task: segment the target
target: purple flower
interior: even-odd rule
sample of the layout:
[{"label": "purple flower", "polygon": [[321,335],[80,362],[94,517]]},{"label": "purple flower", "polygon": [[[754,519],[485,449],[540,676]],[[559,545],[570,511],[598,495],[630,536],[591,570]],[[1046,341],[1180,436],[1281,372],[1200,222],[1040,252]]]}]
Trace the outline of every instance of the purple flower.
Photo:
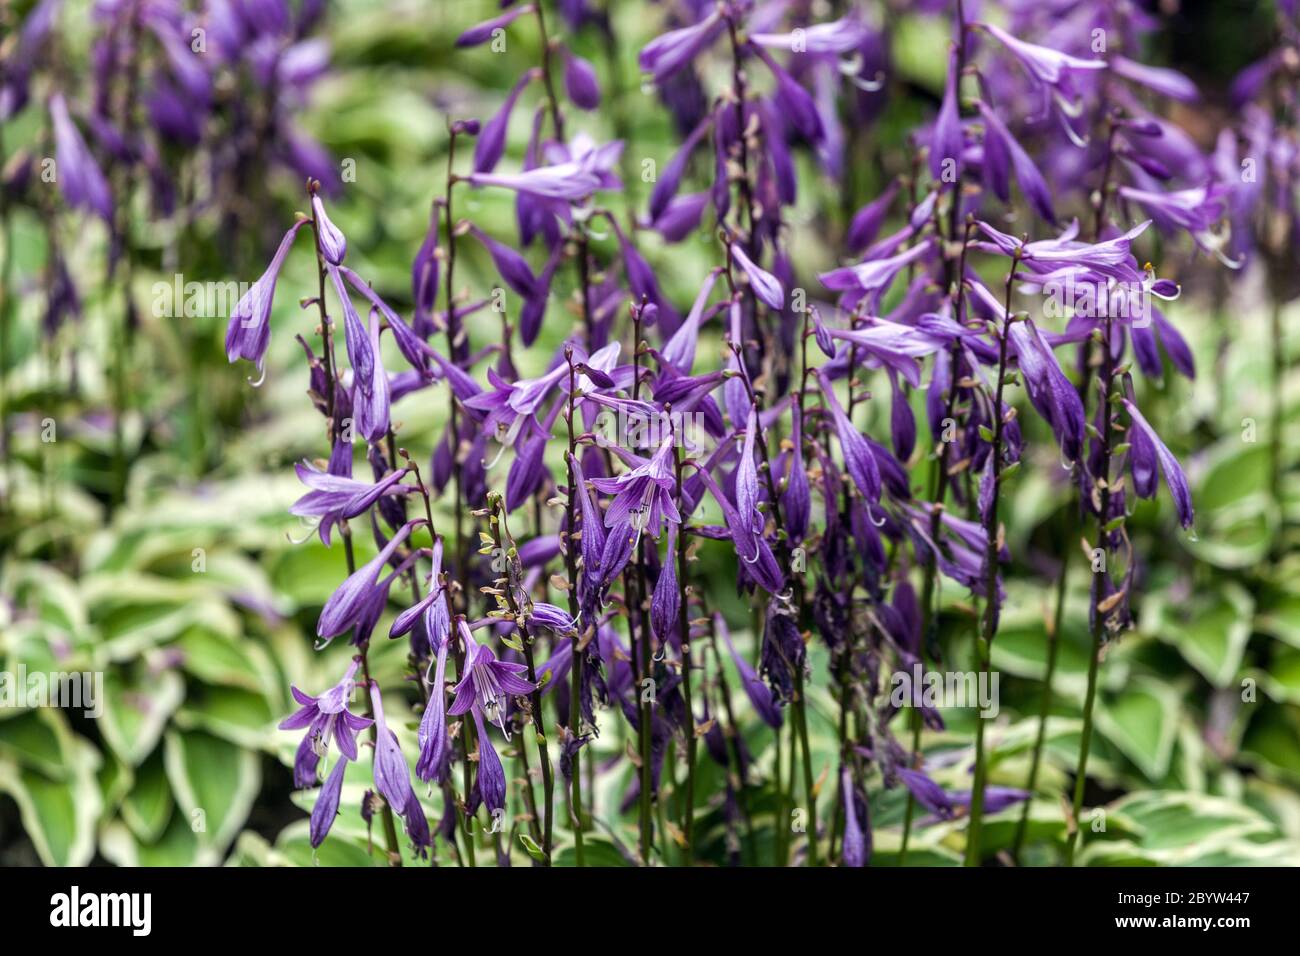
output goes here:
[{"label": "purple flower", "polygon": [[957,186],[961,180],[961,165],[964,141],[958,101],[960,82],[957,51],[955,45],[950,53],[944,96],[931,136],[929,163],[932,178],[937,182]]},{"label": "purple flower", "polygon": [[400,749],[395,733],[387,727],[379,685],[373,680],[370,684],[369,692],[378,732],[373,763],[373,775],[376,789],[397,813],[405,813],[411,804],[413,795],[409,769]]},{"label": "purple flower", "polygon": [[995,194],[1004,202],[1009,200],[1008,162],[1013,169],[1026,198],[1037,213],[1048,222],[1056,222],[1050,190],[1034,162],[1011,134],[994,111],[981,101],[978,106],[985,123],[984,152],[984,174]]},{"label": "purple flower", "polygon": [[422,519],[416,519],[402,526],[374,558],[350,575],[335,591],[327,601],[318,620],[317,635],[323,639],[333,638],[353,626],[366,609],[367,602],[373,598],[377,590],[376,577],[395,551],[409,535],[412,529],[427,522]]},{"label": "purple flower", "polygon": [[880,196],[856,212],[848,227],[845,241],[848,249],[853,252],[858,252],[871,244],[876,237],[900,188],[899,180],[894,179]]},{"label": "purple flower", "polygon": [[278,277],[297,232],[308,220],[299,220],[284,235],[267,269],[240,299],[231,313],[225,342],[226,354],[230,363],[242,358],[254,363],[261,373],[270,339],[270,316]]},{"label": "purple flower", "polygon": [[418,735],[420,754],[416,768],[417,777],[423,781],[445,782],[449,777],[451,760],[451,743],[446,721],[446,694],[445,677],[448,652],[450,642],[449,635],[438,644],[434,677],[431,684],[428,703],[419,726]]},{"label": "purple flower", "polygon": [[1170,98],[1186,103],[1193,103],[1199,100],[1199,93],[1195,84],[1185,76],[1175,70],[1141,64],[1122,56],[1117,55],[1110,58],[1110,66],[1114,73],[1131,81],[1147,87]]},{"label": "purple flower", "polygon": [[853,52],[869,38],[870,34],[866,26],[853,16],[840,18],[834,21],[809,25],[791,33],[754,33],[749,36],[750,42],[763,47],[813,55],[845,55]]},{"label": "purple flower", "polygon": [[526,665],[499,661],[491,648],[476,641],[462,618],[458,623],[462,642],[465,648],[465,670],[460,683],[455,686],[455,697],[448,711],[451,716],[461,715],[474,708],[477,714],[484,714],[489,721],[496,721],[508,738],[505,722],[507,695],[527,696],[536,688],[521,675],[527,671]]},{"label": "purple flower", "polygon": [[290,508],[290,513],[300,517],[321,519],[318,526],[322,542],[328,546],[330,542],[330,531],[333,525],[362,514],[384,495],[403,495],[415,490],[412,486],[396,484],[408,473],[405,468],[396,470],[374,484],[320,470],[305,462],[295,463],[295,471],[301,481],[311,490],[296,501]]},{"label": "purple flower", "polygon": [[341,264],[346,254],[347,245],[345,236],[332,222],[327,215],[318,193],[313,192],[311,202],[317,235],[322,255],[327,262],[336,266]]},{"label": "purple flower", "polygon": [[741,679],[742,686],[759,716],[767,724],[774,729],[780,729],[783,723],[782,712],[773,692],[744,657],[737,651],[729,631],[721,615],[715,612],[714,617],[714,631],[722,636]]},{"label": "purple flower", "polygon": [[[1073,79],[1073,73],[1103,70],[1107,67],[1106,61],[1095,59],[1085,60],[1048,47],[1019,40],[997,26],[977,23],[971,25],[992,34],[1019,61],[1046,98],[1055,103],[1062,114],[1068,117],[1078,116],[1081,106]],[[1066,132],[1073,132],[1066,122]]]},{"label": "purple flower", "polygon": [[295,761],[295,786],[308,787],[316,783],[316,770],[320,757],[326,753],[331,739],[335,741],[344,757],[355,761],[358,756],[356,733],[370,726],[372,720],[351,714],[347,707],[355,686],[354,678],[360,663],[359,659],[354,659],[340,682],[319,696],[313,697],[291,685],[291,693],[300,706],[296,712],[283,720],[279,725],[281,730],[308,729]]},{"label": "purple flower", "polygon": [[354,391],[354,408],[358,431],[370,442],[377,442],[387,434],[390,422],[390,387],[387,373],[383,366],[379,342],[379,332],[380,322],[377,309],[372,308],[368,329],[369,350],[373,360],[370,365],[370,376],[368,382],[359,380],[359,373],[354,370],[354,381],[357,387]]},{"label": "purple flower", "polygon": [[1194,511],[1187,479],[1177,460],[1131,400],[1124,399],[1123,404],[1131,416],[1132,426],[1129,432],[1131,463],[1134,491],[1141,498],[1154,497],[1157,485],[1156,474],[1157,465],[1163,473],[1173,499],[1180,524],[1185,528],[1190,528],[1194,520]]},{"label": "purple flower", "polygon": [[600,105],[601,93],[595,70],[589,61],[566,49],[565,58],[564,80],[566,91],[571,101],[580,108],[586,110],[594,110]]},{"label": "purple flower", "polygon": [[911,264],[930,254],[932,245],[931,240],[927,239],[905,251],[882,259],[868,259],[854,266],[845,267],[819,274],[818,278],[828,289],[846,294],[846,305],[852,305],[865,298],[867,310],[873,312],[899,272]]},{"label": "purple flower", "polygon": [[[677,551],[679,547],[677,525],[669,525],[668,538],[665,555],[651,599],[650,618],[653,635],[662,643],[666,643],[669,637],[678,630],[680,603],[680,595],[676,569]],[[688,639],[686,635],[678,635],[682,640]]]},{"label": "purple flower", "polygon": [[590,481],[597,490],[615,496],[606,513],[604,523],[609,528],[629,521],[639,532],[644,531],[657,540],[661,532],[664,520],[679,524],[681,517],[672,498],[675,484],[672,466],[673,434],[668,434],[649,460],[636,459],[642,463],[615,478],[597,478]]},{"label": "purple flower", "polygon": [[868,504],[874,504],[880,500],[881,490],[881,479],[879,470],[870,446],[845,413],[831,384],[820,369],[816,374],[832,416],[847,471]]},{"label": "purple flower", "polygon": [[527,85],[540,76],[540,70],[532,69],[526,72],[509,92],[497,112],[483,125],[475,146],[473,169],[477,173],[490,173],[500,160],[505,148],[505,142],[510,116],[519,96]]},{"label": "purple flower", "polygon": [[63,94],[56,93],[50,97],[49,104],[55,144],[56,175],[65,199],[70,207],[87,210],[99,216],[108,224],[113,220],[113,202],[108,183],[70,115]]},{"label": "purple flower", "polygon": [[1070,462],[1077,461],[1081,452],[1085,420],[1083,404],[1076,389],[1065,376],[1050,347],[1031,320],[1012,322],[1008,331],[1031,402],[1037,411],[1052,428],[1062,452]]},{"label": "purple flower", "polygon": [[756,265],[744,251],[740,244],[732,242],[729,247],[731,256],[744,272],[756,296],[770,308],[779,311],[785,308],[785,294],[781,284],[773,275]]},{"label": "purple flower", "polygon": [[845,826],[842,841],[842,859],[845,866],[859,868],[865,866],[869,853],[869,836],[865,834],[858,818],[858,795],[852,780],[849,768],[846,764],[841,770],[841,788],[845,817]]},{"label": "purple flower", "polygon": [[537,278],[522,255],[505,245],[493,239],[476,226],[471,226],[470,232],[487,250],[506,285],[518,294],[526,298],[537,295]]},{"label": "purple flower", "polygon": [[638,59],[642,71],[652,74],[655,81],[661,83],[668,79],[710,45],[721,35],[725,28],[725,24],[720,13],[716,9],[694,25],[675,30],[657,37],[641,50]]},{"label": "purple flower", "polygon": [[534,9],[533,3],[520,5],[496,17],[480,23],[463,32],[456,40],[455,45],[459,48],[465,48],[477,46],[490,40],[497,29],[503,29],[521,16],[532,13]]},{"label": "purple flower", "polygon": [[310,843],[313,848],[319,848],[331,828],[338,811],[342,785],[348,760],[340,759],[335,764],[319,793],[309,819],[309,833]]}]

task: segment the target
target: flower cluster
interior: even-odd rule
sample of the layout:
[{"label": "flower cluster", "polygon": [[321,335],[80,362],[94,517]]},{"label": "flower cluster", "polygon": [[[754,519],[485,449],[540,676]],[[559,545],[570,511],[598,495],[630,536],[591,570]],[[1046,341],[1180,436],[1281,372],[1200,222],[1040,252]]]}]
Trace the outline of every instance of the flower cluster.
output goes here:
[{"label": "flower cluster", "polygon": [[[265,370],[278,276],[299,237],[311,235],[321,284],[302,304],[317,314],[320,348],[300,337],[329,448],[296,470],[307,490],[292,512],[315,521],[326,545],[339,532],[351,571],[322,609],[316,633],[323,643],[348,633],[356,651],[340,684],[316,698],[293,690],[302,708],[282,726],[308,729],[294,773],[299,786],[313,785],[331,739],[340,750],[311,815],[313,846],[330,831],[357,731],[370,730],[374,782],[363,812],[384,814],[390,859],[401,861],[393,814],[419,854],[440,839],[461,862],[473,862],[480,807],[495,820],[518,787],[518,835],[534,860],[550,865],[567,830],[577,863],[600,815],[590,782],[617,779],[623,810],[636,809],[636,860],[691,862],[697,850],[695,785],[705,758],[719,765],[730,856],[754,862],[754,781],[772,776],[778,821],[806,811],[801,841],[777,828],[775,862],[866,864],[873,847],[868,781],[906,796],[900,858],[906,857],[916,803],[938,819],[966,818],[966,861],[980,863],[983,817],[1027,800],[1039,786],[991,786],[983,716],[969,752],[970,787],[946,792],[918,745],[922,726],[943,727],[935,708],[903,712],[881,686],[890,668],[940,668],[944,586],[969,594],[976,670],[988,675],[1014,555],[1002,519],[1031,468],[1070,489],[1057,569],[1063,581],[1080,536],[1088,559],[1092,653],[1073,813],[1079,818],[1101,652],[1130,626],[1142,563],[1125,528],[1134,500],[1166,494],[1178,525],[1190,530],[1196,518],[1185,472],[1141,407],[1142,377],[1195,373],[1188,345],[1153,301],[1177,298],[1181,286],[1146,260],[1158,247],[1195,249],[1208,269],[1237,265],[1243,250],[1224,223],[1248,220],[1257,198],[1228,183],[1159,105],[1198,96],[1189,79],[1136,61],[1138,39],[1157,24],[1132,3],[982,4],[978,21],[961,4],[917,4],[952,18],[946,82],[933,121],[913,134],[914,157],[845,221],[839,264],[802,274],[793,251],[801,163],[845,182],[889,87],[882,31],[863,9],[817,24],[784,5],[735,0],[673,6],[668,29],[641,50],[637,61],[683,137],[631,222],[606,203],[622,189],[623,146],[575,129],[570,110],[591,111],[603,102],[595,71],[533,0],[465,32],[456,43],[469,56],[499,35],[535,29],[541,53],[488,119],[449,119],[446,181],[412,265],[409,317],[347,264],[350,247],[313,178],[306,213],[290,224],[268,268],[230,314],[226,354]],[[707,226],[715,238],[707,273],[684,313],[640,246],[698,241]],[[457,247],[469,239],[486,252],[518,314],[498,330],[456,284]],[[736,593],[752,608],[754,652],[748,655],[726,627],[719,598],[699,584],[701,555],[734,556]],[[409,640],[412,693],[384,697],[366,669],[368,649],[388,608],[396,610],[387,638]],[[519,232],[505,239],[455,214],[470,190],[511,190]],[[448,408],[439,438],[417,464],[392,409],[402,400]],[[825,689],[838,710],[834,767],[809,742],[813,695]],[[777,742],[777,766],[758,766],[735,714],[744,698]],[[507,129],[537,94],[523,162],[506,172]],[[442,822],[431,831],[411,775],[441,798]],[[391,730],[397,701],[420,712],[413,739]],[[560,4],[571,34],[594,27],[585,4]],[[594,423],[609,415],[664,427],[609,434]],[[58,103],[52,105],[68,154],[85,149]],[[375,539],[375,556],[357,564],[350,522]],[[518,374],[519,348],[543,351],[535,378]],[[93,208],[101,185],[90,175],[69,187]],[[592,745],[599,736],[627,741],[608,761]],[[1053,313],[1050,300],[1064,287],[1088,292]],[[820,776],[829,771],[833,803],[819,819]],[[1294,176],[1295,152],[1273,161],[1274,176]],[[511,783],[500,748],[523,772]],[[357,687],[366,718],[346,709]],[[687,441],[684,414],[702,426]]]}]

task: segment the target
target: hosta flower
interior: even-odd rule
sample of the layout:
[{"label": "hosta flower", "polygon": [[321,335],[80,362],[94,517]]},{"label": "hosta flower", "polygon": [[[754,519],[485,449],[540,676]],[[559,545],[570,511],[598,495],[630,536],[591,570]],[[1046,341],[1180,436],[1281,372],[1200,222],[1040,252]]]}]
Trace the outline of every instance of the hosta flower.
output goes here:
[{"label": "hosta flower", "polygon": [[371,720],[351,713],[348,708],[355,686],[355,675],[360,665],[359,659],[354,659],[338,684],[318,696],[312,696],[291,685],[291,693],[300,706],[296,712],[283,720],[278,726],[281,731],[308,728],[295,762],[295,786],[310,787],[316,783],[316,768],[320,759],[327,751],[331,740],[337,743],[340,753],[349,760],[356,760],[358,756],[356,733],[370,726]]},{"label": "hosta flower", "polygon": [[785,303],[785,294],[780,282],[770,273],[757,266],[749,257],[739,243],[732,243],[729,248],[731,255],[745,274],[755,295],[772,309],[783,310]]},{"label": "hosta flower", "polygon": [[1070,462],[1077,461],[1081,452],[1085,420],[1084,408],[1078,392],[1062,371],[1052,351],[1032,321],[1012,322],[1008,331],[1031,402],[1052,428],[1062,452]]},{"label": "hosta flower", "polygon": [[492,39],[497,30],[503,29],[521,16],[531,14],[534,10],[533,3],[519,5],[496,17],[480,23],[463,32],[456,40],[455,45],[460,48],[466,48],[479,45]]},{"label": "hosta flower", "polygon": [[270,315],[279,274],[295,237],[308,220],[299,220],[289,229],[282,239],[267,269],[239,300],[230,316],[225,342],[227,358],[232,363],[240,358],[253,362],[260,372],[263,368],[266,353],[270,340]]},{"label": "hosta flower", "polygon": [[649,460],[638,459],[637,466],[615,478],[597,478],[590,481],[597,490],[615,496],[605,514],[604,524],[610,528],[629,521],[640,532],[644,531],[654,538],[658,538],[662,530],[664,520],[679,524],[681,517],[673,500],[675,485],[673,466],[673,452],[674,436],[669,433]]},{"label": "hosta flower", "polygon": [[329,598],[321,612],[317,625],[317,635],[323,639],[332,638],[348,630],[367,609],[368,602],[372,601],[379,589],[376,578],[396,550],[406,539],[414,528],[427,523],[424,519],[416,519],[402,526],[379,552],[376,556],[349,576]]},{"label": "hosta flower", "polygon": [[670,78],[679,70],[715,42],[725,31],[725,22],[718,11],[714,10],[697,23],[662,35],[649,43],[640,51],[638,62],[643,72],[651,73],[656,82],[662,82]]},{"label": "hosta flower", "polygon": [[763,721],[775,730],[781,728],[783,721],[781,708],[771,688],[765,683],[745,657],[737,651],[730,633],[721,614],[714,614],[714,628],[716,633],[721,634],[741,680],[742,687],[755,710]]},{"label": "hosta flower", "polygon": [[384,495],[403,495],[415,490],[412,486],[397,484],[408,473],[406,468],[396,470],[379,481],[370,483],[320,470],[306,462],[300,462],[294,465],[298,477],[311,490],[296,501],[290,508],[290,513],[300,517],[319,519],[318,529],[323,543],[328,546],[330,542],[330,531],[333,525],[364,513]]},{"label": "hosta flower", "polygon": [[113,202],[108,183],[70,115],[63,94],[57,93],[50,97],[49,107],[54,136],[57,181],[66,201],[70,207],[84,209],[99,216],[106,222],[111,222],[113,217]]},{"label": "hosta flower", "polygon": [[525,665],[498,660],[490,647],[477,642],[463,620],[459,622],[460,635],[465,648],[465,673],[455,689],[455,697],[448,711],[449,716],[465,715],[472,708],[490,722],[495,721],[509,738],[505,725],[506,704],[509,695],[529,695],[535,687],[520,675],[527,671]]},{"label": "hosta flower", "polygon": [[1189,485],[1181,466],[1133,402],[1124,398],[1123,403],[1131,417],[1132,425],[1129,431],[1130,452],[1134,491],[1141,498],[1154,497],[1157,487],[1157,465],[1162,474],[1173,498],[1180,525],[1189,529],[1195,520]]}]

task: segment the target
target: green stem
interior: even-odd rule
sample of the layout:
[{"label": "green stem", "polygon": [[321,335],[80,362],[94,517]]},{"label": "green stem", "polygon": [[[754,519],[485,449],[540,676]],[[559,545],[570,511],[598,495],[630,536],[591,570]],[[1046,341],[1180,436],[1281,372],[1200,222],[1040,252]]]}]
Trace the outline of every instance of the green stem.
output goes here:
[{"label": "green stem", "polygon": [[1058,575],[1055,599],[1056,603],[1051,631],[1048,635],[1048,654],[1044,679],[1043,697],[1040,704],[1039,721],[1026,788],[1029,796],[1024,802],[1015,835],[1011,852],[1012,858],[1018,865],[1027,828],[1030,811],[1036,789],[1046,735],[1046,729],[1053,696],[1053,684],[1061,638],[1067,589],[1069,556],[1073,549],[1069,541],[1073,536],[1073,521],[1067,521],[1067,531],[1063,538],[1065,545]]},{"label": "green stem", "polygon": [[[985,603],[982,635],[976,640],[976,652],[979,663],[981,686],[986,686],[990,667],[991,646],[996,634],[998,610],[997,590],[999,539],[999,519],[1002,443],[1005,421],[1003,405],[1008,353],[1008,329],[1012,320],[1011,303],[1014,276],[1020,257],[1019,248],[1013,256],[1006,283],[1004,316],[999,333],[999,361],[992,408],[993,422],[990,462],[992,487],[992,502],[984,522],[986,540],[985,561]],[[980,862],[980,843],[983,820],[984,795],[987,776],[987,756],[984,742],[986,719],[981,709],[976,715],[975,766],[972,787],[965,859],[965,866],[978,866]]]}]

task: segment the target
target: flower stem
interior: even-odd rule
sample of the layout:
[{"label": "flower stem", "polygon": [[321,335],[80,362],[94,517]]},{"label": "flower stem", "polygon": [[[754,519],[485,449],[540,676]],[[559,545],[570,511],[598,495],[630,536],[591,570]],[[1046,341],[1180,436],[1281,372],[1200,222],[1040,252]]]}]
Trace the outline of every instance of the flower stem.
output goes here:
[{"label": "flower stem", "polygon": [[[985,687],[990,666],[991,646],[996,634],[999,608],[997,594],[998,581],[1000,479],[1002,462],[1002,443],[1005,421],[1003,405],[1008,349],[1008,329],[1012,320],[1011,301],[1015,273],[1020,257],[1018,248],[1013,257],[1006,284],[1004,317],[999,332],[999,358],[992,413],[993,423],[990,457],[992,500],[984,521],[986,548],[984,561],[985,581],[985,604],[982,634],[976,645],[981,685]],[[981,710],[977,715],[975,746],[976,758],[972,787],[965,859],[965,866],[977,866],[980,862],[980,842],[983,819],[984,796],[987,774],[987,756],[984,742],[986,718]]]},{"label": "flower stem", "polygon": [[[570,770],[570,812],[575,848],[576,866],[585,866],[581,748],[577,746],[580,730],[582,682],[586,654],[582,628],[578,628],[571,637],[571,679],[569,709],[569,730],[574,748]],[[569,371],[569,394],[566,420],[568,427],[568,492],[566,504],[565,532],[561,535],[568,583],[567,591],[570,616],[576,621],[580,612],[577,584],[577,556],[574,550],[573,533],[579,484],[583,479],[570,462],[575,461],[576,438],[573,426],[576,401],[576,375],[572,359],[572,348],[567,348],[566,355]],[[583,574],[590,573],[584,567]]]},{"label": "flower stem", "polygon": [[528,680],[535,687],[530,695],[531,713],[543,782],[544,815],[542,848],[545,866],[552,866],[554,781],[543,717],[542,695],[537,679],[533,648],[533,638],[526,623],[526,615],[515,592],[524,592],[517,579],[518,561],[513,542],[509,540],[501,498],[495,492],[489,495],[492,507],[489,523],[495,547],[506,556],[506,569],[504,587],[506,602],[519,630],[527,669]]},{"label": "flower stem", "polygon": [[[677,557],[677,575],[679,607],[678,625],[681,644],[682,666],[682,689],[688,725],[686,739],[686,782],[682,810],[683,856],[684,864],[690,866],[693,861],[693,835],[696,749],[697,741],[692,693],[692,664],[688,606],[689,590],[687,582],[688,568],[686,530],[684,524],[678,536]],[[686,517],[683,490],[682,462],[680,447],[674,446],[674,460],[679,510],[685,523]]]},{"label": "flower stem", "polygon": [[1046,728],[1053,697],[1053,682],[1058,659],[1067,589],[1069,555],[1073,549],[1070,543],[1074,532],[1074,523],[1070,519],[1062,539],[1065,543],[1061,565],[1058,574],[1053,622],[1047,637],[1047,657],[1042,700],[1040,704],[1039,721],[1026,788],[1028,796],[1024,803],[1011,850],[1012,860],[1019,864],[1034,794],[1036,790],[1042,755],[1046,737]]}]

